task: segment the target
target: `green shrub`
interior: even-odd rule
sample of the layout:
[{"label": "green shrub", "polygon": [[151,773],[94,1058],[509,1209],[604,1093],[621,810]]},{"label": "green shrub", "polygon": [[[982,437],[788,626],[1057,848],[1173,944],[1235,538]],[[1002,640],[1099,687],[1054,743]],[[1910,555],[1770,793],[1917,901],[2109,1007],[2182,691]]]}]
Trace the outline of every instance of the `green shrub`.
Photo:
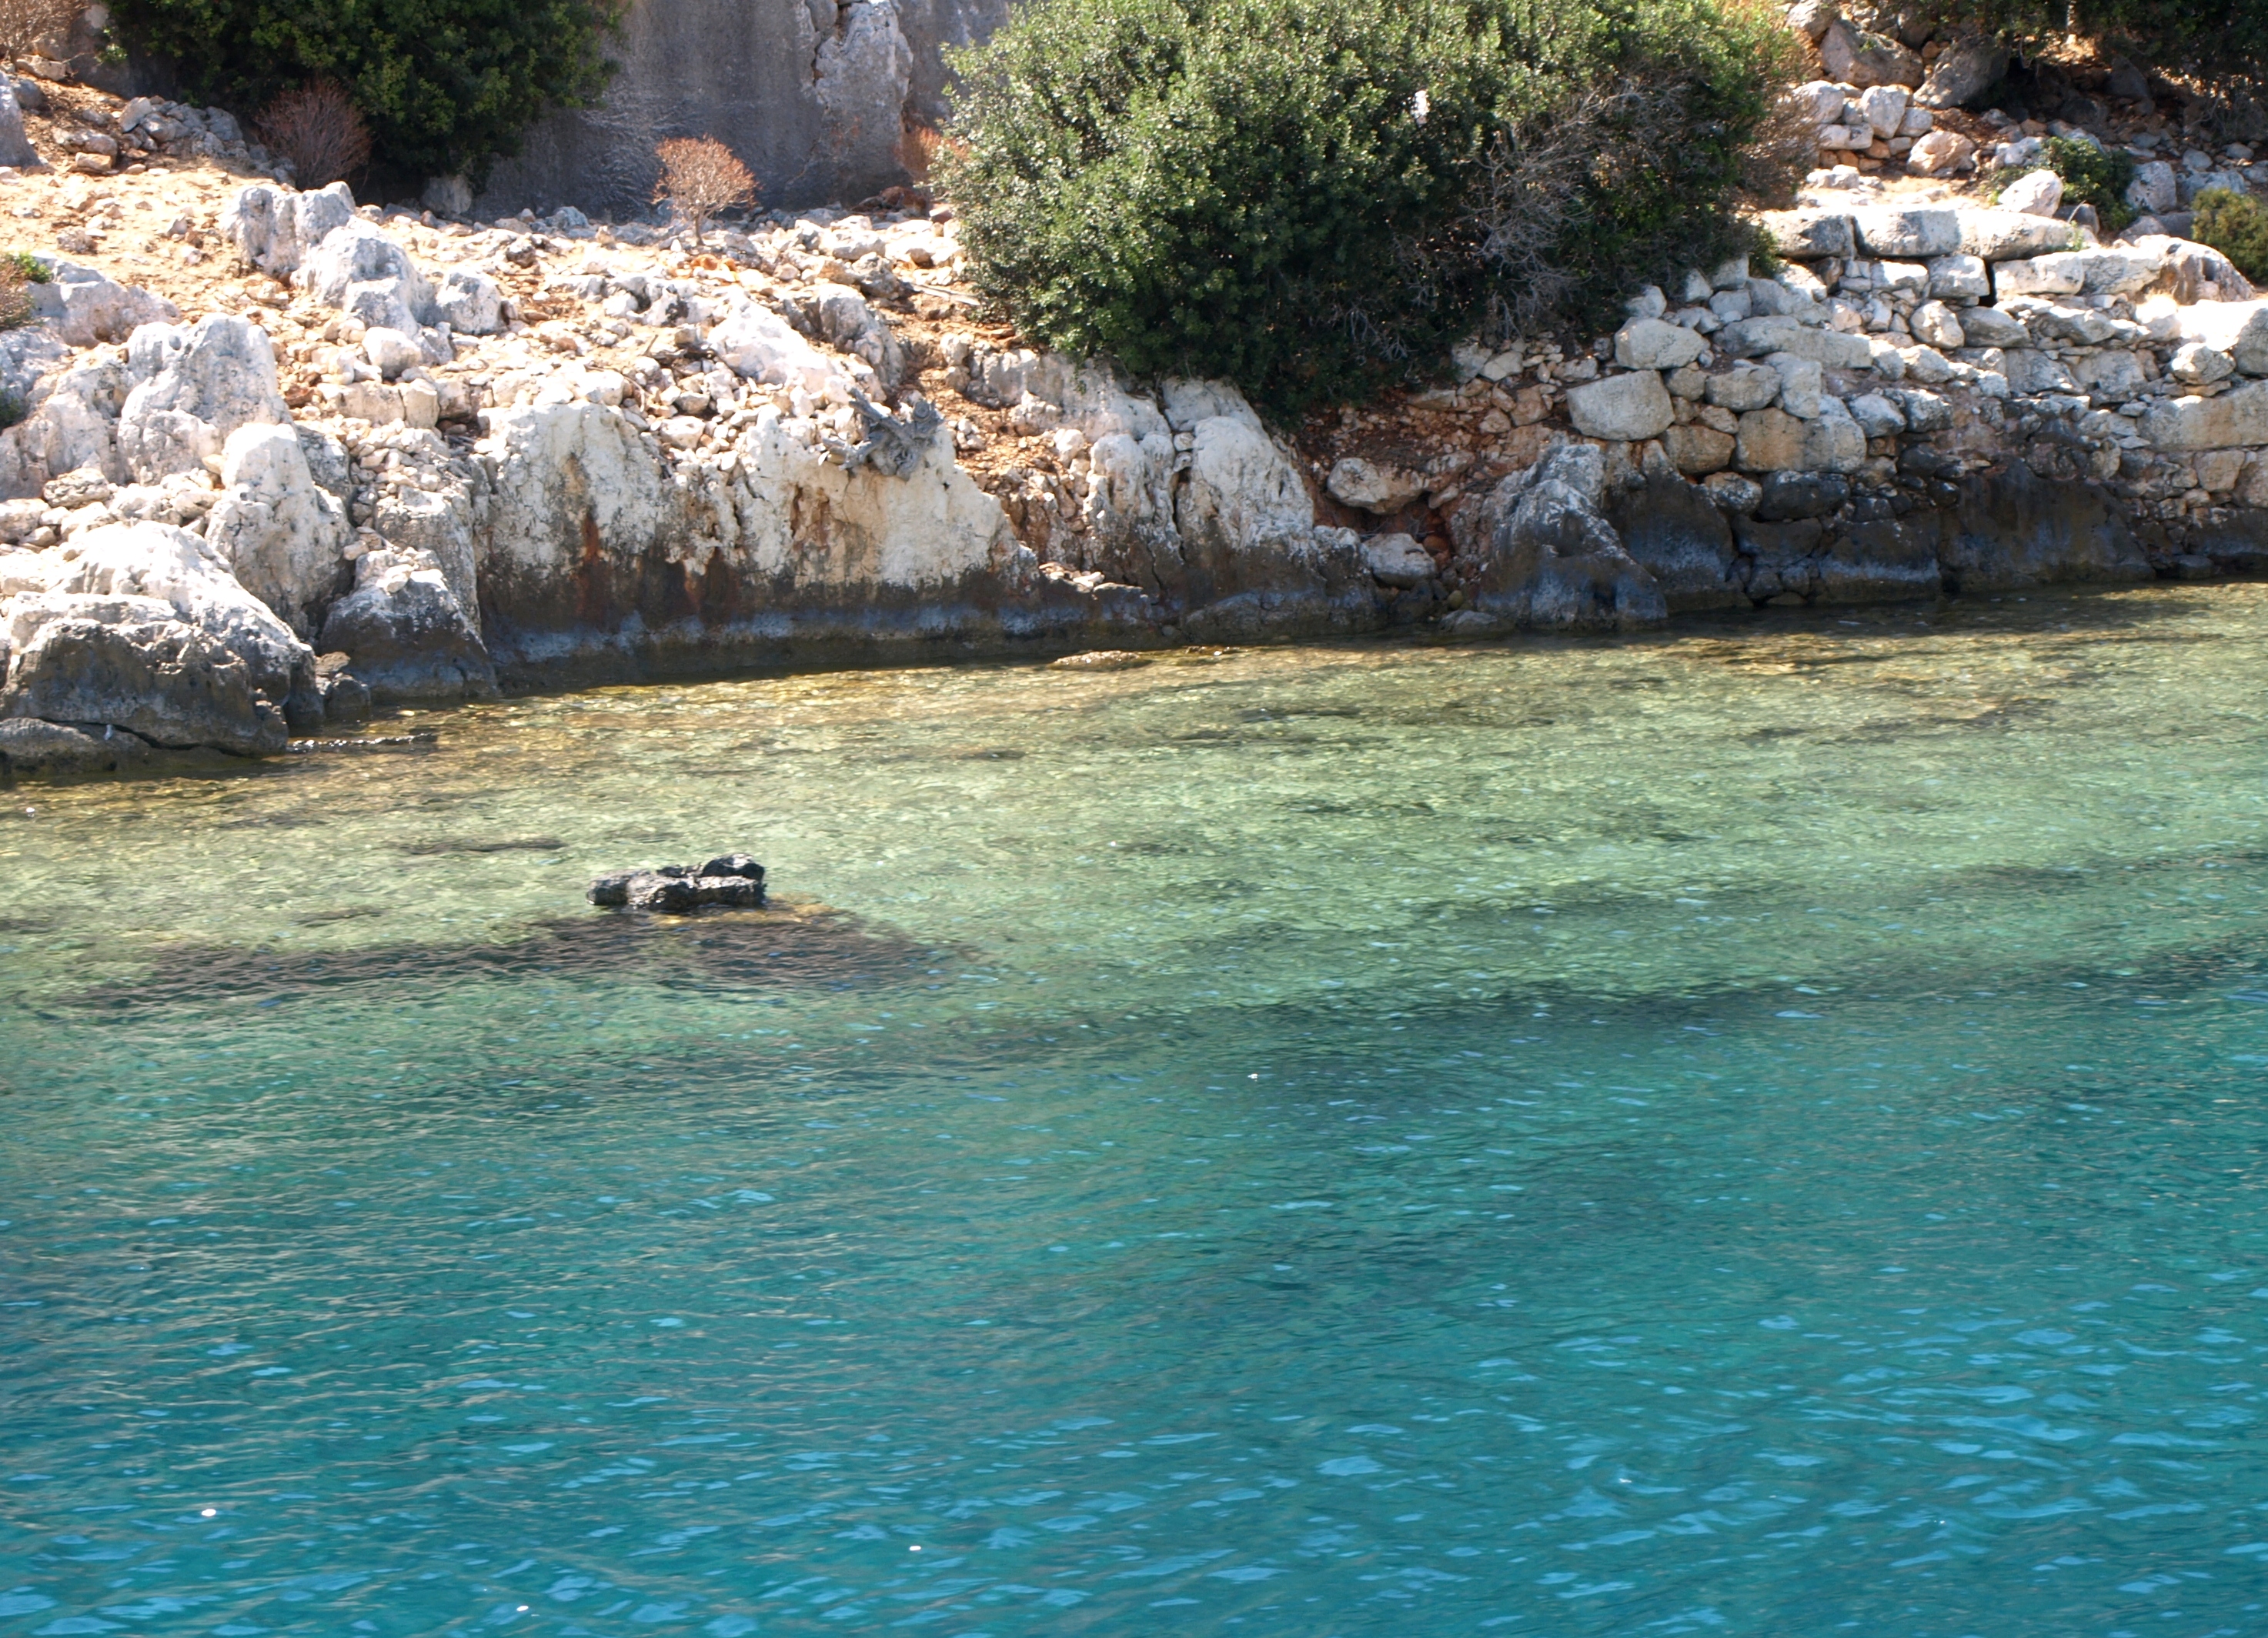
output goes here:
[{"label": "green shrub", "polygon": [[960,151],[944,167],[976,283],[1033,339],[1070,352],[1109,354],[1133,374],[1225,376],[1277,415],[1438,372],[1452,341],[1474,331],[1610,323],[1628,291],[1745,247],[1751,236],[1729,209],[1787,70],[1786,32],[1772,17],[1684,0],[1034,0],[985,46],[958,53]]},{"label": "green shrub", "polygon": [[2195,220],[2191,234],[2195,240],[2221,252],[2247,279],[2257,284],[2268,284],[2268,207],[2254,198],[2216,187],[2199,194],[2195,202]]},{"label": "green shrub", "polygon": [[2101,149],[2088,142],[2051,136],[2045,143],[2049,166],[2064,182],[2066,202],[2084,202],[2094,206],[2102,230],[2115,233],[2128,225],[2137,215],[2123,196],[2134,177],[2134,160],[2123,151]]},{"label": "green shrub", "polygon": [[491,158],[518,151],[522,132],[549,105],[586,106],[603,87],[612,67],[601,57],[602,37],[615,26],[615,0],[118,0],[114,24],[136,46],[174,61],[186,93],[253,114],[287,90],[325,78],[344,85],[369,123],[379,163],[408,175],[465,173],[479,180]]},{"label": "green shrub", "polygon": [[21,394],[12,389],[0,388],[0,431],[19,424],[28,415],[28,406]]}]

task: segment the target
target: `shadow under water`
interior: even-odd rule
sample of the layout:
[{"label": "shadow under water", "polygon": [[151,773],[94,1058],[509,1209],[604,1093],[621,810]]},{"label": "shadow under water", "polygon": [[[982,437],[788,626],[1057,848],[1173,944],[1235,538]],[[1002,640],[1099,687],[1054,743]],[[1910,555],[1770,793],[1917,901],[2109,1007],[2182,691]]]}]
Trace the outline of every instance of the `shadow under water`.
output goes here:
[{"label": "shadow under water", "polygon": [[240,948],[201,940],[172,942],[146,951],[146,965],[133,977],[111,979],[62,997],[60,1005],[109,1012],[137,1012],[250,996],[267,1002],[409,980],[438,987],[475,979],[524,982],[533,978],[654,985],[663,988],[733,990],[754,987],[843,989],[933,978],[969,952],[919,942],[839,909],[790,901],[760,911],[712,910],[676,917],[614,909],[540,921],[511,940],[491,943],[399,942],[316,951]]}]

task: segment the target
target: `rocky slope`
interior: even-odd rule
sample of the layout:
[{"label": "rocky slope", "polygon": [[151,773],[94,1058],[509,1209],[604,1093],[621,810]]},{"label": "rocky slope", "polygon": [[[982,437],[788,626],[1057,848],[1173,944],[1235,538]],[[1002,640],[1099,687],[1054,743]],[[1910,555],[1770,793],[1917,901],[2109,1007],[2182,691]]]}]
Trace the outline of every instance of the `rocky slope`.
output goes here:
[{"label": "rocky slope", "polygon": [[[0,756],[13,773],[122,770],[195,755],[254,756],[381,707],[723,669],[1430,627],[1454,635],[1644,628],[1683,608],[1868,599],[2250,568],[2268,510],[2268,308],[2215,253],[2162,233],[2102,246],[2072,223],[1823,168],[1804,209],[1773,220],[1786,265],[1697,269],[1590,348],[1544,342],[1463,349],[1456,384],[1281,434],[1221,383],[1128,383],[1105,365],[1036,354],[981,319],[962,284],[949,208],[817,211],[693,243],[648,227],[593,225],[574,211],[483,224],[376,209],[261,180],[173,110],[56,86],[26,124],[42,165],[8,176],[16,243],[42,259],[34,324],[0,334],[0,384],[24,413],[0,437]],[[118,139],[94,164],[63,140],[89,130]]]}]

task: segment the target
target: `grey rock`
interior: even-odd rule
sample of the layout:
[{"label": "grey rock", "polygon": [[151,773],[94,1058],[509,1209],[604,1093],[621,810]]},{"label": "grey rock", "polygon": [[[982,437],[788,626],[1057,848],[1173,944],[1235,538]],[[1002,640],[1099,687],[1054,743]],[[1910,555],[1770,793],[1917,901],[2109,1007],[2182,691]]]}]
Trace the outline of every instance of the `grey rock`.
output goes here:
[{"label": "grey rock", "polygon": [[1616,441],[1639,441],[1657,437],[1674,422],[1673,401],[1658,372],[1647,370],[1587,382],[1570,389],[1567,397],[1568,412],[1576,429],[1589,437]]},{"label": "grey rock", "polygon": [[1962,252],[1962,212],[1942,207],[1915,207],[1904,209],[1879,208],[1858,212],[1855,220],[1860,247],[1872,256],[1923,261]]},{"label": "grey rock", "polygon": [[[1593,631],[1636,629],[1661,622],[1668,611],[1660,589],[1627,552],[1599,507],[1604,487],[1602,453],[1594,445],[1565,444],[1556,446],[1526,473],[1506,478],[1486,504],[1493,519],[1474,603],[1484,613],[1532,628]],[[1651,380],[1660,391],[1660,378],[1651,373],[1631,378]]]},{"label": "grey rock", "polygon": [[1816,209],[1761,212],[1756,220],[1771,236],[1779,254],[1793,261],[1848,257],[1856,253],[1855,224],[1850,213]]},{"label": "grey rock", "polygon": [[1926,108],[1947,109],[1968,107],[2006,74],[2008,60],[2007,48],[1993,39],[1969,36],[1954,40],[1931,65],[1915,97],[1915,102]]},{"label": "grey rock", "polygon": [[15,82],[0,73],[0,165],[20,167],[34,166],[40,163],[38,155],[25,133],[21,107],[15,91]]},{"label": "grey rock", "polygon": [[2174,210],[2181,203],[2174,165],[2160,159],[2137,163],[2132,179],[2124,195],[2125,202],[2136,210],[2147,215],[2161,215]]},{"label": "grey rock", "polygon": [[1436,577],[1437,569],[1433,559],[1413,537],[1403,532],[1372,537],[1362,543],[1363,558],[1373,579],[1384,587],[1407,590],[1423,585]]},{"label": "grey rock", "polygon": [[1762,482],[1763,496],[1754,516],[1765,522],[1826,517],[1841,509],[1849,500],[1849,484],[1844,477],[1833,474],[1776,472],[1766,476]]},{"label": "grey rock", "polygon": [[1960,253],[1936,258],[1927,264],[1930,276],[1929,294],[1939,300],[1984,300],[1991,296],[1991,282],[1986,262],[1981,256],[1972,253]]},{"label": "grey rock", "polygon": [[1862,88],[1884,84],[1922,86],[1927,71],[1918,55],[1893,38],[1863,32],[1845,21],[1830,24],[1819,40],[1819,49],[1830,77],[1841,83]]},{"label": "grey rock", "polygon": [[2021,322],[1996,307],[1978,306],[1962,311],[1961,323],[1969,345],[1982,348],[2029,347],[2032,339]]},{"label": "grey rock", "polygon": [[136,287],[120,285],[99,271],[59,259],[42,257],[50,276],[48,281],[31,284],[26,290],[35,316],[48,322],[64,342],[80,348],[126,340],[138,326],[177,319],[179,311],[171,302]]},{"label": "grey rock", "polygon": [[1653,473],[1641,486],[1619,488],[1608,500],[1607,516],[1628,555],[1653,580],[1670,613],[1745,606],[1747,599],[1732,577],[1735,554],[1731,528],[1711,491],[1667,474]]},{"label": "grey rock", "polygon": [[151,598],[51,591],[19,597],[13,601],[7,629],[11,653],[5,687],[0,687],[0,715],[123,729],[156,746],[208,748],[240,755],[270,754],[283,750],[289,736],[283,715],[256,689],[245,660],[207,631],[178,619],[171,605]]},{"label": "grey rock", "polygon": [[129,340],[129,368],[141,380],[126,400],[118,419],[117,443],[128,467],[137,481],[150,483],[170,474],[199,471],[208,458],[218,458],[228,436],[247,423],[285,423],[290,418],[279,389],[272,347],[264,333],[241,318],[213,313],[186,330],[161,324],[141,327]]},{"label": "grey rock", "polygon": [[398,564],[359,574],[357,587],[329,606],[322,628],[322,647],[345,653],[379,704],[446,704],[498,697],[494,665],[470,619],[438,569],[412,569]]},{"label": "grey rock", "polygon": [[106,726],[96,731],[29,717],[0,717],[0,783],[15,777],[68,778],[141,772],[153,761],[152,747],[139,737]]},{"label": "grey rock", "polygon": [[2152,569],[2116,504],[2093,484],[2043,481],[2021,460],[2010,461],[2004,475],[1982,475],[1963,484],[1940,555],[1948,591],[1971,592],[2014,589],[2056,582],[2137,582],[2152,578]]},{"label": "grey rock", "polygon": [[254,423],[236,430],[225,444],[221,477],[224,491],[209,513],[204,538],[244,587],[260,599],[302,637],[312,636],[320,627],[323,612],[350,585],[353,574],[343,555],[352,533],[343,504],[313,481],[301,438],[290,424]]}]

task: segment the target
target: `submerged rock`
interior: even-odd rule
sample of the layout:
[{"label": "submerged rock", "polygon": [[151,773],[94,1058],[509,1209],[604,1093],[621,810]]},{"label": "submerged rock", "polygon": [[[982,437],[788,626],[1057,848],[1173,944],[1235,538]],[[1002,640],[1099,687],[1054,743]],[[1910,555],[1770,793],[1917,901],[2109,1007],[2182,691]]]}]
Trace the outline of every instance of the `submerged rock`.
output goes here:
[{"label": "submerged rock", "polygon": [[747,855],[729,853],[695,865],[665,865],[653,870],[611,873],[594,879],[586,895],[593,905],[674,914],[688,914],[701,907],[758,908],[765,905],[764,867]]}]

